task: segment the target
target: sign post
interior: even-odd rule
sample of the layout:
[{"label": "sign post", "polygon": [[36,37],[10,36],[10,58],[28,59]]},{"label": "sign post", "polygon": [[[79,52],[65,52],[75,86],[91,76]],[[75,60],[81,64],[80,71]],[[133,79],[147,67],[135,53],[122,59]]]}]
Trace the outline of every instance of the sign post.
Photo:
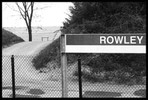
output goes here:
[{"label": "sign post", "polygon": [[65,35],[63,34],[61,34],[61,45],[60,43],[61,48],[60,46],[61,52],[61,67],[62,81],[62,96],[63,98],[67,98],[68,96],[67,82],[67,57],[65,51],[65,41],[64,43],[65,39]]}]

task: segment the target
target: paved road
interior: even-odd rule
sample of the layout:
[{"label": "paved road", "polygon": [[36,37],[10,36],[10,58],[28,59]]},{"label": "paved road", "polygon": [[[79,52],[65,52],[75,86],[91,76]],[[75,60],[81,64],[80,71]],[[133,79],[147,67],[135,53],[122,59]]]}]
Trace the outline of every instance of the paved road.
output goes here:
[{"label": "paved road", "polygon": [[38,54],[40,50],[45,49],[43,48],[52,42],[50,41],[45,42],[39,41],[36,41],[32,42],[23,42],[15,44],[7,48],[4,48],[2,51],[2,55],[33,55]]}]

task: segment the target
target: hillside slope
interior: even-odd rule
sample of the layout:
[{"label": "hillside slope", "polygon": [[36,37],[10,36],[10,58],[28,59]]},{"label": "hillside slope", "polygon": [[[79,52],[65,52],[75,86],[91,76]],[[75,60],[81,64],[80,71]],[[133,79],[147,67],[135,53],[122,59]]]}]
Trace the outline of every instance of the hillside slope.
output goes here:
[{"label": "hillside slope", "polygon": [[24,40],[13,33],[2,28],[2,47],[8,46],[16,43],[23,42]]}]

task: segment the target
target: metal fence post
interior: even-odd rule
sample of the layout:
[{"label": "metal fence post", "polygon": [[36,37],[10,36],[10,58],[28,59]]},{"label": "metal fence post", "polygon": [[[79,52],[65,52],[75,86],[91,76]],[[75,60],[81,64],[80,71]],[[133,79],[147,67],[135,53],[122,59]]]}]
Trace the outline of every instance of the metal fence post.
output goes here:
[{"label": "metal fence post", "polygon": [[12,92],[13,96],[12,94],[13,98],[15,98],[15,71],[14,66],[15,68],[14,63],[14,55],[11,56],[11,61],[12,73]]},{"label": "metal fence post", "polygon": [[81,59],[79,55],[78,58],[78,71],[79,75],[78,73],[79,77],[79,98],[82,98],[82,82],[81,75],[82,77],[81,72]]}]

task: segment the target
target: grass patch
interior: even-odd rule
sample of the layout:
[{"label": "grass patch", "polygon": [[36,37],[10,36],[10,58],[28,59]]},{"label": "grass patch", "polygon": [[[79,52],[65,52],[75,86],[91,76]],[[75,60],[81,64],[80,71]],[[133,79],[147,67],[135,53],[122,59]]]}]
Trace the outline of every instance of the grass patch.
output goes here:
[{"label": "grass patch", "polygon": [[[15,86],[15,90],[26,89],[29,87],[23,86]],[[8,87],[2,87],[2,89],[7,89],[12,90],[12,87],[10,86],[6,86]]]},{"label": "grass patch", "polygon": [[30,89],[27,93],[35,95],[41,95],[46,93],[40,89]]},{"label": "grass patch", "polygon": [[2,29],[2,48],[3,48],[7,47],[16,43],[23,42],[24,42],[24,40],[11,32],[4,29]]},{"label": "grass patch", "polygon": [[[43,98],[40,96],[32,95],[28,95],[16,94],[15,97],[18,98]],[[14,96],[12,94],[8,97],[12,98]]]},{"label": "grass patch", "polygon": [[98,91],[86,91],[83,95],[84,99],[85,97],[98,98],[112,98],[121,96],[121,93],[114,92],[110,92]]},{"label": "grass patch", "polygon": [[145,89],[141,89],[136,91],[135,90],[134,95],[139,96],[146,97],[146,90]]}]

